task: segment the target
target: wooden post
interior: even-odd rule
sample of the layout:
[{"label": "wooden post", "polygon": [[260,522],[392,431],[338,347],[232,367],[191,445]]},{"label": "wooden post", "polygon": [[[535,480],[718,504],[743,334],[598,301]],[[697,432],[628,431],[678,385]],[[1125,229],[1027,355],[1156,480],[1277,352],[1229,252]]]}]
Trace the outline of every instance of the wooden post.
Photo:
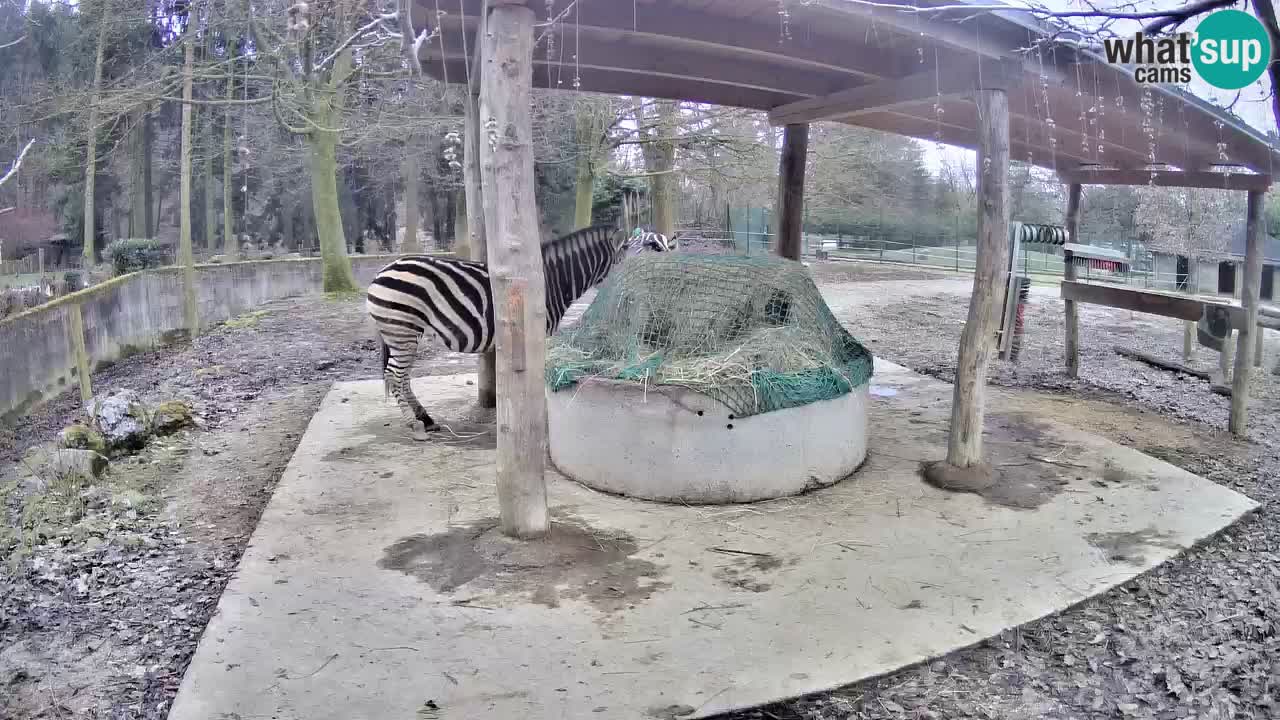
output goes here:
[{"label": "wooden post", "polygon": [[977,254],[973,288],[966,325],[960,342],[954,390],[947,463],[957,469],[981,465],[986,376],[1000,315],[1001,297],[999,290],[1008,262],[1009,208],[1008,175],[1009,151],[1009,108],[1007,91],[1000,89],[984,89],[977,92],[978,126],[978,178],[977,195],[979,203]]},{"label": "wooden post", "polygon": [[[479,82],[472,82],[464,99],[464,189],[467,220],[467,241],[471,261],[488,262],[482,181],[480,165],[480,146],[481,128],[478,120]],[[496,407],[495,352],[490,351],[482,354],[478,371],[477,401],[480,408],[489,409]],[[475,35],[475,56],[477,61],[473,66],[475,73],[481,73],[480,60],[482,56],[485,22],[482,16]]]},{"label": "wooden post", "polygon": [[1253,366],[1256,368],[1262,367],[1264,354],[1264,329],[1260,326],[1256,326],[1256,333],[1255,348]]},{"label": "wooden post", "polygon": [[[1072,378],[1078,378],[1079,370],[1079,339],[1078,308],[1074,300],[1065,300],[1065,358],[1067,373]],[[1070,184],[1068,190],[1068,202],[1065,219],[1065,226],[1068,236],[1068,241],[1074,244],[1079,242],[1078,233],[1078,226],[1082,195],[1082,184]],[[1075,281],[1077,278],[1073,255],[1070,250],[1064,250],[1064,280]]]},{"label": "wooden post", "polygon": [[92,390],[82,311],[79,303],[73,303],[68,306],[68,330],[72,351],[75,357],[82,403],[88,404],[92,398]]},{"label": "wooden post", "polygon": [[510,536],[529,539],[545,535],[549,525],[544,474],[547,440],[544,373],[546,336],[546,300],[535,192],[530,104],[531,96],[534,10],[509,0],[489,0],[490,10],[482,37],[481,87],[478,107],[480,153],[488,259],[495,306],[497,360],[495,373],[501,391],[497,405],[497,480],[502,532]]},{"label": "wooden post", "polygon": [[786,124],[780,158],[777,200],[778,255],[789,260],[800,260],[803,228],[804,186],[809,128],[808,123]]},{"label": "wooden post", "polygon": [[1223,340],[1222,349],[1219,354],[1219,365],[1216,374],[1217,376],[1216,381],[1220,384],[1226,385],[1231,382],[1231,371],[1233,360],[1233,349],[1232,345],[1233,337],[1233,330],[1228,330],[1226,336]]},{"label": "wooden post", "polygon": [[1250,349],[1256,332],[1260,337],[1261,330],[1258,326],[1258,310],[1262,268],[1263,210],[1266,192],[1261,190],[1253,190],[1248,192],[1247,241],[1241,296],[1245,320],[1240,328],[1235,361],[1229,424],[1230,433],[1238,437],[1245,437],[1246,427],[1249,383],[1253,364]]},{"label": "wooden post", "polygon": [[37,251],[38,273],[43,276],[45,273],[45,251],[43,247],[39,247]]}]

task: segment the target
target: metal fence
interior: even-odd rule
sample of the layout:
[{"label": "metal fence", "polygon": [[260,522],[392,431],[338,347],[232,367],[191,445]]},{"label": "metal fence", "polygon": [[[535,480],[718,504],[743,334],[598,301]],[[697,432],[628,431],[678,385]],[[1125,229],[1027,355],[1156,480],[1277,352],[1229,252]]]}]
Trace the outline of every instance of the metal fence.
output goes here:
[{"label": "metal fence", "polygon": [[[802,256],[812,259],[850,260],[897,264],[957,272],[972,272],[976,265],[976,246],[964,243],[957,243],[951,238],[922,237],[910,243],[871,237],[806,233],[802,237]],[[1073,257],[1079,281],[1101,282],[1173,292],[1185,292],[1186,278],[1171,272],[1158,271],[1152,252],[1139,251],[1122,264],[1102,259]],[[681,247],[693,247],[697,251],[756,255],[776,252],[776,237],[770,232],[725,231],[720,229],[683,228]],[[1018,256],[1022,273],[1041,283],[1056,282],[1064,277],[1064,261],[1061,247],[1039,246],[1033,249],[1024,246]]]}]

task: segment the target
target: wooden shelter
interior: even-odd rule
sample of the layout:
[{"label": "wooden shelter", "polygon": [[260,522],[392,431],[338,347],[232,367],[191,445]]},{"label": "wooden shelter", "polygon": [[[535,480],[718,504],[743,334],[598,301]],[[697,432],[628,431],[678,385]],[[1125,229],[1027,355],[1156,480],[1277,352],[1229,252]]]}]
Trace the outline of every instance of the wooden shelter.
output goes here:
[{"label": "wooden shelter", "polygon": [[[498,319],[498,457],[504,528],[513,535],[538,535],[547,526],[542,475],[545,442],[541,271],[533,208],[528,100],[530,87],[676,99],[767,111],[772,124],[785,126],[777,209],[780,254],[798,258],[808,123],[832,120],[978,151],[980,216],[974,291],[959,353],[948,463],[959,468],[980,467],[983,389],[1001,306],[1000,277],[1008,251],[1007,169],[1010,158],[1057,170],[1071,187],[1068,225],[1073,235],[1083,183],[1127,183],[1236,188],[1250,192],[1250,238],[1243,304],[1249,320],[1239,334],[1242,347],[1255,326],[1260,267],[1255,243],[1262,197],[1279,153],[1262,134],[1187,92],[1138,85],[1124,68],[1115,67],[1025,11],[962,9],[956,0],[912,0],[900,3],[858,0],[414,0],[414,27],[437,31],[420,49],[425,70],[442,81],[470,83],[474,100],[468,108],[466,171],[472,253],[493,266]],[[1074,354],[1075,304],[1068,301],[1068,363]],[[1236,390],[1242,394],[1250,368],[1236,364]],[[482,401],[495,390],[482,374]]]}]

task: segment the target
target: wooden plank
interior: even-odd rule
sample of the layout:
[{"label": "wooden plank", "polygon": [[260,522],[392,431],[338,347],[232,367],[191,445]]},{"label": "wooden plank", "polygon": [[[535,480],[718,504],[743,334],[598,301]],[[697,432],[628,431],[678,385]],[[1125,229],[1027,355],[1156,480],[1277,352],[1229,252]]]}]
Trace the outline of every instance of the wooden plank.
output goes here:
[{"label": "wooden plank", "polygon": [[1265,190],[1249,191],[1248,198],[1246,230],[1247,234],[1244,274],[1241,296],[1244,317],[1238,331],[1239,335],[1235,361],[1232,398],[1229,423],[1229,431],[1238,438],[1246,435],[1248,392],[1253,363],[1250,351],[1255,333],[1261,333],[1261,329],[1257,326],[1262,267],[1262,248],[1264,233],[1264,222],[1263,213],[1266,194]]},{"label": "wooden plank", "polygon": [[[1075,300],[1068,299],[1064,301],[1065,311],[1065,361],[1068,375],[1073,378],[1079,378],[1079,334],[1078,311]],[[1069,240],[1074,244],[1078,239],[1078,223],[1081,210],[1082,186],[1078,184],[1070,184],[1068,191],[1068,201],[1065,219],[1065,225]],[[1076,279],[1076,268],[1074,262],[1074,252],[1064,249],[1064,280],[1074,282]]]},{"label": "wooden plank", "polygon": [[[730,18],[719,12],[710,12],[663,3],[579,2],[565,19],[556,38],[557,45],[566,48],[563,59],[565,65],[573,66],[572,38],[595,37],[607,42],[622,38],[663,44],[653,52],[659,55],[681,47],[718,55],[731,62],[737,59],[765,60],[783,69],[846,73],[872,80],[903,75],[919,64],[914,55],[895,52],[892,47],[809,31],[797,32],[785,43],[781,42],[776,20],[771,26],[754,21]],[[479,15],[481,0],[449,0],[443,25],[447,33],[462,15],[469,21]],[[420,4],[426,4],[433,19],[436,8],[427,0],[416,0]],[[545,41],[539,43],[536,49],[545,48]],[[558,2],[557,11],[565,9]],[[546,28],[540,27],[539,38]]]},{"label": "wooden plank", "polygon": [[[603,37],[601,33],[585,33],[571,24],[565,27],[569,32],[558,31],[555,40],[555,51],[549,58],[543,46],[534,50],[534,85],[543,88],[571,90],[573,78],[583,70],[618,71],[686,81],[702,82],[712,77],[716,83],[752,89],[793,92],[805,95],[824,95],[834,90],[867,81],[864,76],[849,71],[808,67],[796,68],[753,54],[727,56],[719,46],[672,42],[659,37],[625,35],[613,38]],[[464,57],[476,18],[463,18],[456,15],[445,15],[442,52],[438,41],[430,50],[430,57],[446,56],[455,59]]]},{"label": "wooden plank", "polygon": [[80,303],[72,303],[67,308],[68,322],[67,326],[70,344],[75,358],[82,404],[88,404],[93,396],[88,354],[87,352],[82,310]]},{"label": "wooden plank", "polygon": [[959,348],[948,448],[947,463],[956,468],[970,468],[982,465],[982,436],[987,372],[1000,314],[1002,277],[1008,264],[1009,209],[1008,165],[1009,161],[1009,117],[1007,92],[998,89],[980,90],[977,99],[980,111],[978,166],[978,241],[974,282],[967,320]]},{"label": "wooden plank", "polygon": [[1207,381],[1211,381],[1211,373],[1199,370],[1177,363],[1163,360],[1149,354],[1115,345],[1114,352],[1124,357],[1134,359],[1161,369],[1184,374]]},{"label": "wooden plank", "polygon": [[[886,111],[857,116],[849,124],[875,129],[928,141],[936,140],[949,145],[977,150],[977,141],[973,127],[956,124],[948,120],[940,122],[933,118],[924,118],[893,111]],[[1079,145],[1072,149],[1071,144],[1060,144],[1055,152],[1044,145],[1024,143],[1018,136],[1011,136],[1010,146],[1011,156],[1023,162],[1029,158],[1036,165],[1048,168],[1075,167],[1088,160],[1079,156]]]},{"label": "wooden plank", "polygon": [[[683,80],[626,71],[583,67],[576,74],[579,81],[579,91],[614,95],[626,95],[659,99],[679,100],[766,111],[770,108],[807,97],[803,92],[750,88],[717,82],[713,79],[703,80]],[[439,49],[424,52],[424,70],[429,77],[443,81],[446,73],[450,82],[465,76],[466,66],[461,56],[450,56],[443,64],[439,59]],[[575,74],[573,67],[565,67],[564,84],[555,86],[568,91]],[[538,87],[546,88],[546,76],[541,75]]]},{"label": "wooden plank", "polygon": [[1008,89],[1021,85],[1024,76],[1019,64],[1008,62],[976,62],[971,65],[943,68],[934,68],[905,77],[888,79],[777,107],[769,112],[769,121],[774,125],[814,122],[838,117],[847,120],[861,114],[924,102],[932,102],[941,97],[965,96],[982,89]]},{"label": "wooden plank", "polygon": [[1061,297],[1065,300],[1105,306],[1185,320],[1197,321],[1201,318],[1204,305],[1204,301],[1188,297],[1175,296],[1120,286],[1086,283],[1064,280],[1061,284]]},{"label": "wooden plank", "polygon": [[805,173],[809,132],[809,124],[790,124],[785,127],[780,162],[777,203],[778,231],[778,254],[784,258],[799,261],[801,252]]},{"label": "wooden plank", "polygon": [[479,108],[480,150],[487,250],[495,308],[498,382],[496,471],[502,533],[516,538],[544,537],[549,527],[544,471],[547,448],[547,426],[544,390],[546,301],[535,195],[531,118],[530,114],[534,12],[529,7],[491,4],[483,39],[483,58]]},{"label": "wooden plank", "polygon": [[1175,171],[1165,170],[1080,168],[1073,170],[1059,170],[1058,175],[1066,183],[1109,185],[1118,185],[1202,188],[1250,191],[1266,191],[1272,183],[1271,175],[1239,173],[1230,174],[1206,171]]}]

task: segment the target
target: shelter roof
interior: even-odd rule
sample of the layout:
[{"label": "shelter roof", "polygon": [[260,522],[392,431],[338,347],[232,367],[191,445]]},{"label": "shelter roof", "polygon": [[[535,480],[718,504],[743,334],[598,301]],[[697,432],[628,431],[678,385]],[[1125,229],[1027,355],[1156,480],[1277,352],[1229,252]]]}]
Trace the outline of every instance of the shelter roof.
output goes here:
[{"label": "shelter roof", "polygon": [[[1280,155],[1263,134],[1226,111],[1177,87],[1139,85],[1128,71],[1071,42],[1072,38],[1024,11],[961,9],[919,13],[918,8],[975,4],[979,0],[795,0],[553,0],[529,0],[541,23],[536,29],[534,82],[537,87],[683,100],[767,111],[776,124],[830,120],[968,148],[977,147],[977,109],[970,96],[977,86],[1009,89],[1011,158],[1062,171],[1090,165],[1129,168],[1163,165],[1187,170],[1229,165],[1269,174]],[[484,0],[415,0],[415,27],[439,26],[441,32],[421,49],[429,74],[449,82],[464,82],[474,61],[475,30]]]}]

